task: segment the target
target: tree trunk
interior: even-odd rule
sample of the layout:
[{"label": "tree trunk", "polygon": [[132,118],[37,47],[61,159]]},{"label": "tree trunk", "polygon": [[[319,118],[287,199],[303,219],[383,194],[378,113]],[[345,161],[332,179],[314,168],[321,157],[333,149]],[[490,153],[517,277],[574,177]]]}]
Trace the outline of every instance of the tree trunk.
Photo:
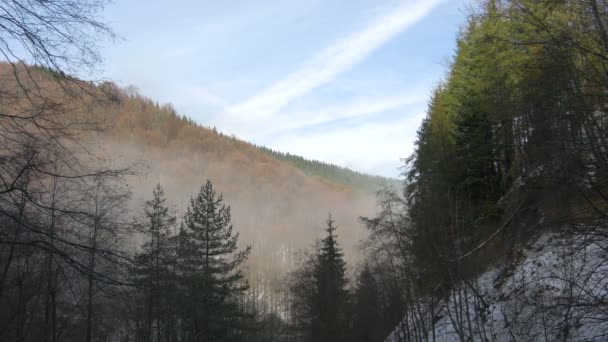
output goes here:
[{"label": "tree trunk", "polygon": [[87,308],[86,331],[86,342],[91,342],[92,340],[93,309],[93,305],[94,279],[94,275],[93,273],[95,269],[96,253],[97,236],[98,224],[97,210],[96,209],[92,235],[90,243],[91,248],[89,258],[89,271],[90,273],[88,279],[87,302]]}]

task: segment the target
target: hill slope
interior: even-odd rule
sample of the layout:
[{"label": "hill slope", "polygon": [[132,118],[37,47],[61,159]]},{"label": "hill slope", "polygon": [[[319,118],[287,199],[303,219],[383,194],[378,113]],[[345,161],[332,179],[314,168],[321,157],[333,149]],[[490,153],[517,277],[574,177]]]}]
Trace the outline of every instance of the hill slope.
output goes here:
[{"label": "hill slope", "polygon": [[[476,278],[456,283],[448,294],[437,302],[423,297],[416,305],[416,313],[413,308],[406,312],[405,319],[388,338],[387,342],[402,341],[405,335],[411,337],[433,336],[434,340],[447,342],[467,340],[484,341],[605,341],[608,327],[605,304],[608,266],[605,256],[608,241],[606,237],[606,220],[583,224],[557,226],[554,232],[545,232],[532,241],[530,245],[519,249],[515,260],[503,260]],[[416,326],[425,326],[425,331],[416,331]]]},{"label": "hill slope", "polygon": [[337,184],[341,184],[369,194],[374,194],[380,189],[387,187],[395,189],[399,189],[401,185],[400,180],[366,174],[343,167],[332,164],[314,160],[310,160],[300,156],[269,149],[263,146],[255,146],[259,149],[282,161],[286,161],[296,167],[303,171],[308,175],[319,177],[328,180]]},{"label": "hill slope", "polygon": [[170,105],[160,106],[151,100],[134,93],[130,94],[109,82],[100,86],[108,100],[87,111],[105,117],[108,123],[106,131],[97,137],[100,144],[117,163],[139,160],[144,167],[143,177],[134,177],[129,180],[134,196],[134,204],[140,203],[151,194],[150,184],[158,182],[163,185],[178,213],[186,207],[190,197],[208,177],[232,207],[235,227],[241,234],[243,242],[252,244],[257,251],[263,254],[291,251],[309,246],[322,231],[322,223],[330,211],[339,225],[340,238],[349,259],[356,254],[356,247],[365,234],[357,219],[361,215],[372,214],[375,207],[375,192],[385,185],[395,184],[395,180],[369,176],[336,166],[302,159],[296,163],[282,155],[195,124],[192,120],[177,114]]}]

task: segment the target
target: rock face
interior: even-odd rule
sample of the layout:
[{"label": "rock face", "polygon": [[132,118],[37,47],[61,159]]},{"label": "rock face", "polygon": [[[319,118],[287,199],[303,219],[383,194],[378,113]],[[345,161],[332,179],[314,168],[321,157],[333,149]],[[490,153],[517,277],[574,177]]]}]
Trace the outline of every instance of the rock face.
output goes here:
[{"label": "rock face", "polygon": [[473,280],[456,283],[445,298],[422,298],[416,307],[407,311],[404,319],[385,341],[391,342],[404,341],[608,341],[608,220],[588,225],[574,225],[559,227],[558,231],[542,233],[530,246],[523,248],[516,261],[509,264],[502,262]]}]

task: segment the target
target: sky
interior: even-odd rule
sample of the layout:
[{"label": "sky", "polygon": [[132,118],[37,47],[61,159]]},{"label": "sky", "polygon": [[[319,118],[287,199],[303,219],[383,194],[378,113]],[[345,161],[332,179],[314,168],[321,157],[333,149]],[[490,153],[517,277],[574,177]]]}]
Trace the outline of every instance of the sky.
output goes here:
[{"label": "sky", "polygon": [[122,86],[134,85],[140,93],[162,103],[171,103],[180,114],[185,114],[204,126],[213,127],[226,134],[274,149],[344,166],[363,172],[391,177],[399,177],[402,160],[412,154],[417,129],[424,115],[432,90],[445,74],[455,50],[457,33],[466,19],[466,0],[257,0],[253,1],[147,0],[143,7],[141,0],[116,0],[105,9],[104,19],[122,39],[101,48],[104,59],[103,76]]}]

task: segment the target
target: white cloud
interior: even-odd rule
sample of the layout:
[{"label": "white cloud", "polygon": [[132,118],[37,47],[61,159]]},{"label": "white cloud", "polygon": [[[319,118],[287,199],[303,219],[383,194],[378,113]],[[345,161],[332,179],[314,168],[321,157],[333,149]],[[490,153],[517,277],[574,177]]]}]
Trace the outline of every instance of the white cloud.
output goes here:
[{"label": "white cloud", "polygon": [[401,158],[406,158],[413,152],[416,130],[424,116],[424,107],[414,108],[399,119],[388,122],[378,123],[364,123],[360,125],[329,132],[315,132],[314,136],[297,134],[286,134],[272,141],[271,146],[281,150],[301,155],[310,158],[322,160],[366,172],[374,173],[392,177],[396,177],[399,173],[398,169],[401,165]]},{"label": "white cloud", "polygon": [[[160,102],[173,102],[180,113],[188,114],[206,126],[214,126],[226,133],[235,134],[241,138],[282,150],[355,168],[359,170],[395,175],[400,158],[411,153],[413,139],[431,89],[439,75],[431,75],[438,68],[431,64],[436,57],[430,56],[428,63],[408,63],[408,54],[424,54],[428,49],[419,49],[420,37],[402,36],[404,44],[386,45],[426,17],[441,3],[450,3],[441,9],[441,13],[450,13],[461,0],[389,0],[373,2],[371,11],[368,4],[349,3],[347,11],[319,0],[296,2],[269,0],[252,5],[239,2],[202,5],[204,10],[193,11],[191,6],[175,6],[171,16],[155,7],[145,16],[157,15],[157,21],[173,17],[172,25],[141,31],[145,21],[134,21],[128,14],[129,2],[121,2],[114,12],[123,23],[122,34],[129,39],[116,50],[108,50],[110,77],[127,84],[137,84],[145,94]],[[309,48],[333,38],[337,30],[359,23],[359,28],[309,55]],[[431,25],[451,36],[453,32],[442,22],[455,19],[441,15]],[[378,59],[390,61],[385,65],[374,64],[369,71],[363,62],[376,52]],[[255,56],[268,55],[273,48],[290,50],[266,60]],[[403,65],[388,65],[396,52],[403,58]],[[441,49],[442,40],[434,40],[427,43]],[[292,65],[294,58],[301,58],[305,63]],[[288,41],[288,37],[304,38]],[[356,73],[345,74],[356,68]],[[360,23],[360,18],[370,18]]]},{"label": "white cloud", "polygon": [[247,137],[250,133],[256,129],[259,122],[273,118],[290,102],[316,88],[328,83],[344,72],[349,70],[365,59],[372,53],[402,32],[426,16],[436,6],[444,0],[411,0],[402,2],[361,30],[351,34],[322,50],[297,69],[283,78],[242,103],[229,107],[219,119],[221,127],[231,127],[239,135]]},{"label": "white cloud", "polygon": [[272,125],[263,125],[250,134],[250,138],[258,138],[275,134],[279,134],[300,128],[326,124],[344,119],[351,119],[358,118],[364,120],[370,120],[376,115],[392,110],[402,108],[406,106],[424,103],[428,97],[428,89],[421,89],[402,91],[390,95],[371,97],[363,97],[351,99],[344,103],[343,102],[330,104],[324,103],[313,103],[310,105],[284,109],[279,115],[272,119]]}]

